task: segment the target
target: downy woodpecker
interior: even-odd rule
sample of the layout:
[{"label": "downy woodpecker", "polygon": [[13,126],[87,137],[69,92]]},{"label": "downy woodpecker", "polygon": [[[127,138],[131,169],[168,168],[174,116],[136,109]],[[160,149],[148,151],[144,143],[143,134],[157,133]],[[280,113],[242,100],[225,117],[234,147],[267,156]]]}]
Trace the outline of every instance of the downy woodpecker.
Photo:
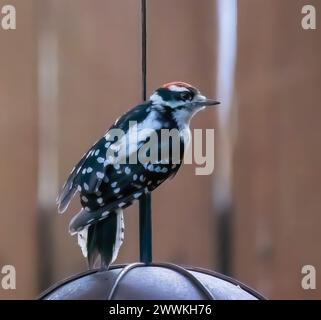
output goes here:
[{"label": "downy woodpecker", "polygon": [[[101,266],[107,268],[116,258],[124,237],[124,226],[123,209],[130,205],[144,193],[151,192],[167,179],[174,176],[181,165],[190,135],[189,123],[191,118],[204,107],[218,104],[219,102],[207,99],[198,89],[184,82],[172,82],[162,86],[151,95],[149,100],[137,106],[130,110],[117,120],[101,139],[93,145],[73,169],[57,199],[58,211],[63,213],[76,193],[79,192],[82,209],[72,219],[69,226],[70,234],[78,234],[78,242],[84,255],[88,259],[89,267],[92,268],[100,262]],[[150,161],[139,161],[131,163],[130,158],[134,153],[138,153],[144,149],[156,132],[156,152],[158,160]],[[170,130],[175,129],[178,133],[178,160],[174,161],[174,151],[170,143],[160,138],[162,129]],[[123,136],[116,139],[111,137],[113,132],[123,131]],[[169,148],[166,159],[159,157],[165,148]],[[134,131],[130,123],[136,123],[136,133]],[[132,139],[135,134],[138,138]],[[135,140],[135,144],[129,141]]]}]

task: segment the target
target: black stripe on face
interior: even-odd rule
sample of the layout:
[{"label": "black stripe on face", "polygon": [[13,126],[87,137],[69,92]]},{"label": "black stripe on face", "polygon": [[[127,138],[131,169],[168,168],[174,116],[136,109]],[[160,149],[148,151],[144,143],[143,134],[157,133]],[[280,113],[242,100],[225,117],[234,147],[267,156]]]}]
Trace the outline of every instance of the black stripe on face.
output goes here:
[{"label": "black stripe on face", "polygon": [[167,88],[158,88],[160,89],[156,90],[157,94],[164,100],[162,101],[170,101],[174,100],[173,93],[173,91],[172,91]]},{"label": "black stripe on face", "polygon": [[187,88],[192,94],[193,98],[199,93],[198,90],[193,87],[189,87]]},{"label": "black stripe on face", "polygon": [[[164,100],[162,101],[181,101],[185,102],[189,100],[192,100],[195,96],[198,93],[196,89],[192,87],[187,87],[189,88],[185,88],[189,91],[181,92],[177,91],[173,91],[168,88],[160,88],[157,90],[156,91],[159,96]],[[186,97],[186,93],[189,93],[189,96]]]}]

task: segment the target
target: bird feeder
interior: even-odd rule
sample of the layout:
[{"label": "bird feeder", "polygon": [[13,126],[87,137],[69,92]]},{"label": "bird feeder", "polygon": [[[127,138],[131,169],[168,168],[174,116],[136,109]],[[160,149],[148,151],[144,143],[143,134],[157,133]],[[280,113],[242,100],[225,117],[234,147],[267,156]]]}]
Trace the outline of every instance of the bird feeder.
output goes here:
[{"label": "bird feeder", "polygon": [[133,264],[111,266],[109,270],[91,270],[77,275],[58,283],[41,294],[39,299],[48,300],[260,300],[265,298],[250,288],[238,281],[218,273],[204,269],[192,267],[183,267],[175,264],[167,263],[131,263]]}]

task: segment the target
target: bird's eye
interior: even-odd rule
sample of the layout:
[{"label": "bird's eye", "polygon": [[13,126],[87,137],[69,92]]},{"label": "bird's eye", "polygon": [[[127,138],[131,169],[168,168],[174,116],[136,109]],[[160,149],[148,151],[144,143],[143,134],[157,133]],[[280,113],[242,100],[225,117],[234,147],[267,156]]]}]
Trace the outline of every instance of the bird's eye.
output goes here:
[{"label": "bird's eye", "polygon": [[180,94],[180,98],[185,101],[188,100],[192,100],[192,94],[189,92],[183,92]]}]

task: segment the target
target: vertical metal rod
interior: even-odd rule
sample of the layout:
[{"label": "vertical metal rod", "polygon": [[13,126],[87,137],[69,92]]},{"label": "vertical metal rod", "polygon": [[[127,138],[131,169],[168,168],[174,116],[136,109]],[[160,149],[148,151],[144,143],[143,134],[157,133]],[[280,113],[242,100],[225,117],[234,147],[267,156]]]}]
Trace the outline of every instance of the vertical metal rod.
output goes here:
[{"label": "vertical metal rod", "polygon": [[142,86],[142,97],[143,101],[145,101],[147,97],[147,32],[146,11],[146,0],[141,0],[141,56]]},{"label": "vertical metal rod", "polygon": [[139,208],[140,214],[140,261],[147,264],[152,262],[152,231],[151,208],[151,194],[149,193],[143,195],[140,199],[140,204],[139,202],[140,210]]},{"label": "vertical metal rod", "polygon": [[[139,217],[140,239],[140,261],[147,264],[152,262],[152,228],[151,205],[151,194],[143,194],[140,199],[139,204]],[[146,0],[141,0],[141,32],[142,50],[141,54],[142,60],[141,59],[142,69],[142,97],[144,101],[146,101],[147,89],[147,51],[146,44],[147,40],[146,27]]]}]

